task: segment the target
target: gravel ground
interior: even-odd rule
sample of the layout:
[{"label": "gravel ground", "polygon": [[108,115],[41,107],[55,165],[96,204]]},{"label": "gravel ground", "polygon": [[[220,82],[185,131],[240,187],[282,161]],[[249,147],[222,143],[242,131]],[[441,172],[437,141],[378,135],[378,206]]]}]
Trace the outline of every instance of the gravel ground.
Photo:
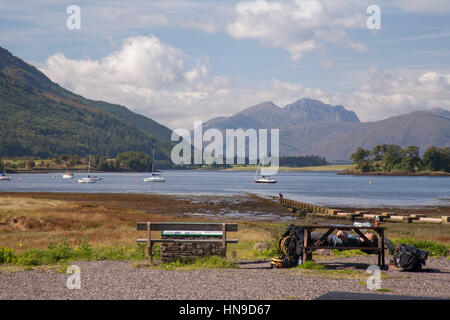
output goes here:
[{"label": "gravel ground", "polygon": [[[450,298],[450,261],[446,258],[439,259],[429,258],[425,271],[421,273],[412,273],[396,271],[384,272],[381,287],[391,292],[376,292],[368,289],[364,283],[369,275],[351,272],[338,279],[331,277],[337,273],[328,276],[296,269],[270,269],[269,262],[246,264],[241,264],[239,269],[215,269],[186,271],[162,270],[134,267],[132,262],[125,261],[82,261],[74,263],[81,269],[81,290],[69,290],[66,286],[66,281],[69,275],[51,270],[30,270],[0,273],[0,299],[165,299],[181,299],[186,300],[209,299],[313,299],[331,291],[343,291],[347,292],[389,294],[430,297]],[[359,269],[364,272],[368,265],[375,262],[377,258],[358,256],[347,258],[328,258],[319,262],[327,262],[330,268]]]}]

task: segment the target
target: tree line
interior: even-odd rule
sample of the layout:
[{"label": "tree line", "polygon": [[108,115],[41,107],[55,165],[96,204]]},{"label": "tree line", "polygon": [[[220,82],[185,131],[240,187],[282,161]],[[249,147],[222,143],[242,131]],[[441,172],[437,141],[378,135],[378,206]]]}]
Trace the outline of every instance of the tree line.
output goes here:
[{"label": "tree line", "polygon": [[364,172],[396,172],[394,171],[404,172],[437,171],[450,172],[450,147],[439,148],[434,146],[428,147],[421,158],[418,146],[409,146],[405,148],[392,144],[382,144],[374,147],[370,150],[366,150],[360,147],[351,155],[350,159],[356,164],[356,168]]},{"label": "tree line", "polygon": [[[154,161],[149,154],[131,151],[118,154],[115,158],[108,158],[96,155],[89,157],[84,157],[77,155],[73,155],[63,154],[54,158],[51,157],[47,159],[38,159],[31,157],[26,157],[4,160],[0,160],[0,165],[2,170],[5,162],[8,170],[22,169],[29,170],[61,169],[72,170],[76,168],[81,169],[87,168],[90,158],[90,166],[91,170],[108,171],[135,171],[142,172],[148,170]],[[170,161],[166,160],[155,160],[155,166],[159,169],[165,169],[174,167]]]}]

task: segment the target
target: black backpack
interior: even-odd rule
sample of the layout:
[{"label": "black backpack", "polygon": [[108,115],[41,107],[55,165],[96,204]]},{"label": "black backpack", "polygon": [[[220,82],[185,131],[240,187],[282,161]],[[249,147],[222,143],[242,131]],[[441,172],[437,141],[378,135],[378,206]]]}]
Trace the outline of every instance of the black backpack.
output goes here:
[{"label": "black backpack", "polygon": [[428,255],[428,251],[419,249],[413,246],[408,246],[402,243],[397,249],[394,257],[394,261],[397,266],[404,269],[405,271],[409,271],[416,272],[421,271],[423,265],[425,265]]},{"label": "black backpack", "polygon": [[271,261],[271,266],[274,266],[278,268],[288,268],[296,266],[298,263],[298,259],[302,256],[303,252],[304,232],[304,228],[301,226],[296,226],[291,224],[286,230],[279,240],[279,246],[282,256],[278,258],[273,258]]}]

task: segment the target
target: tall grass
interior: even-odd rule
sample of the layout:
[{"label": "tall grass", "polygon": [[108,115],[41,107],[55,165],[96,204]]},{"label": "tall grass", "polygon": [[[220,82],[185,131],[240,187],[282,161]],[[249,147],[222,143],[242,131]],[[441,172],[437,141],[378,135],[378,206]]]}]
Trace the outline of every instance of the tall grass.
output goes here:
[{"label": "tall grass", "polygon": [[[94,248],[88,243],[87,236],[84,236],[80,246],[72,247],[68,244],[66,238],[63,238],[56,243],[51,241],[46,249],[30,249],[16,255],[13,249],[5,247],[0,247],[0,264],[11,264],[23,266],[51,265],[70,261],[81,260],[128,260],[137,261],[146,259],[146,250],[145,245],[140,244],[134,247],[127,247],[99,246]],[[153,253],[156,257],[160,256],[159,247],[155,246]]]}]

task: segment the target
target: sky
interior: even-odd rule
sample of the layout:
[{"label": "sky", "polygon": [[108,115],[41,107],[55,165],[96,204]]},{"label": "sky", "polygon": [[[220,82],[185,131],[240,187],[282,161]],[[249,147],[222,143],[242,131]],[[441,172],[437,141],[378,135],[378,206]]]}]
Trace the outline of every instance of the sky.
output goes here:
[{"label": "sky", "polygon": [[[332,105],[342,105],[356,113],[362,122],[374,121],[409,112],[437,108],[450,110],[450,2],[446,0],[345,0],[225,1],[163,0],[98,1],[30,0],[10,1],[1,0],[0,5],[0,46],[37,67],[56,83],[87,98],[120,104],[174,129],[183,128],[191,129],[195,120],[205,121],[218,116],[228,116],[258,103],[270,101],[281,107],[304,97],[319,100]],[[374,5],[379,9],[379,19],[374,20],[374,11],[366,9]],[[74,5],[79,8],[79,13],[69,9]],[[379,22],[379,28],[374,28],[374,22]]]}]

